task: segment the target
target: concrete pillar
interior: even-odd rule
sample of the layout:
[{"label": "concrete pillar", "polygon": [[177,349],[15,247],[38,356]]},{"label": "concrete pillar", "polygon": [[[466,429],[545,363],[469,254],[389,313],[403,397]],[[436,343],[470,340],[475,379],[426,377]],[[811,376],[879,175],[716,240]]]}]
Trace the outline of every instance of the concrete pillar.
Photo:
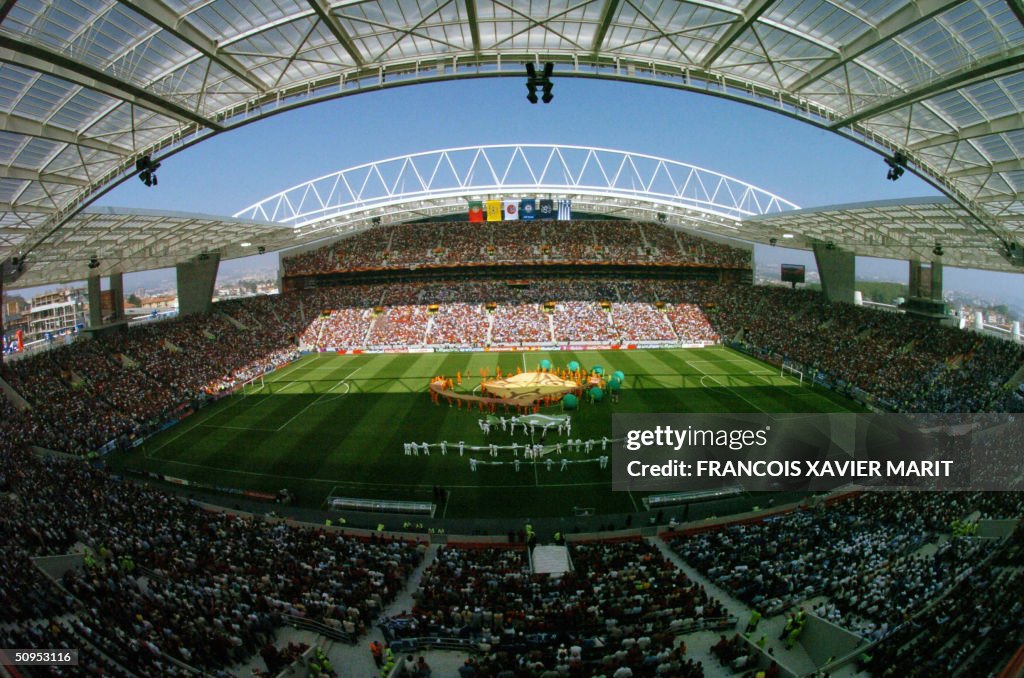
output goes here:
[{"label": "concrete pillar", "polygon": [[863,306],[863,297],[862,292],[858,290],[854,292],[854,298],[853,303],[857,306]]},{"label": "concrete pillar", "polygon": [[920,260],[912,259],[908,261],[908,297],[919,297],[921,271],[921,264]]},{"label": "concrete pillar", "polygon": [[855,280],[855,255],[851,252],[845,251],[834,246],[830,248],[823,244],[815,244],[813,248],[824,295],[829,301],[840,301],[854,304]]},{"label": "concrete pillar", "polygon": [[1021,321],[1013,321],[1011,328],[1011,332],[1014,339],[1018,342],[1022,340],[1021,325]]},{"label": "concrete pillar", "polygon": [[109,275],[109,286],[112,302],[112,322],[120,322],[125,320],[124,305],[123,282],[123,274],[119,272]]},{"label": "concrete pillar", "polygon": [[982,331],[984,328],[984,324],[983,313],[980,311],[975,311],[973,319],[973,329],[977,331]]},{"label": "concrete pillar", "polygon": [[943,301],[943,264],[939,261],[930,262],[930,266],[922,266],[921,260],[909,260],[909,274],[908,279],[909,285],[909,297],[914,298],[927,299],[939,302]]},{"label": "concrete pillar", "polygon": [[102,324],[101,280],[99,275],[90,275],[87,280],[87,288],[89,308],[89,326],[93,328],[99,328]]},{"label": "concrete pillar", "polygon": [[941,261],[933,261],[931,267],[931,275],[930,298],[935,301],[943,301],[943,265]]},{"label": "concrete pillar", "polygon": [[212,300],[219,264],[219,254],[207,254],[204,259],[198,257],[187,262],[179,263],[176,268],[178,304],[180,316],[209,312],[212,307]]}]

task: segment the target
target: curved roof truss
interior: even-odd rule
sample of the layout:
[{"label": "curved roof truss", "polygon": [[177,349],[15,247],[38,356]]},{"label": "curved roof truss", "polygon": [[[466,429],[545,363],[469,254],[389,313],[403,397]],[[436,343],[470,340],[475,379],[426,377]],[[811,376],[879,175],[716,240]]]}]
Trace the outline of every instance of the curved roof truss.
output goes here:
[{"label": "curved roof truss", "polygon": [[1021,239],[1024,228],[1024,123],[1024,15],[1019,0],[894,0],[890,2],[835,3],[830,0],[690,0],[636,3],[631,0],[22,0],[6,4],[0,27],[0,256],[33,249],[57,232],[72,213],[133,173],[135,159],[146,153],[160,158],[212,135],[284,110],[333,97],[407,84],[461,78],[523,75],[523,61],[556,62],[556,76],[609,78],[698,91],[769,108],[847,136],[882,153],[906,152],[911,168],[963,205],[997,244]]},{"label": "curved roof truss", "polygon": [[238,212],[236,217],[287,224],[304,233],[336,228],[350,217],[360,221],[377,212],[402,212],[436,206],[457,212],[466,207],[466,200],[544,195],[573,198],[580,206],[646,205],[650,210],[691,215],[690,220],[729,225],[746,216],[769,214],[797,208],[795,204],[745,182],[710,170],[663,158],[617,150],[565,145],[522,144],[462,147],[399,156],[335,172],[284,190]]}]

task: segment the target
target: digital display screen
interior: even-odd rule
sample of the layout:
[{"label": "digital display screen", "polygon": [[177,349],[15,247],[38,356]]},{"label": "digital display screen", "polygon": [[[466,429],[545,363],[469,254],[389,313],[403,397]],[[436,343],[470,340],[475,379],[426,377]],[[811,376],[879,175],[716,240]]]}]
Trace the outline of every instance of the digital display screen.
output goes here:
[{"label": "digital display screen", "polygon": [[803,283],[805,280],[805,265],[783,264],[781,266],[781,280],[784,282]]}]

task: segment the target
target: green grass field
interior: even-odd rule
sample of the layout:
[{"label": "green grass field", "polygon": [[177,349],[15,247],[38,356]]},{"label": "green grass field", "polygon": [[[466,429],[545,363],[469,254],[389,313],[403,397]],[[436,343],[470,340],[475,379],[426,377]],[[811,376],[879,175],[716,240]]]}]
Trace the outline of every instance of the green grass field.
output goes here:
[{"label": "green grass field", "polygon": [[858,410],[855,404],[820,388],[812,389],[762,363],[726,348],[623,351],[364,355],[310,355],[266,377],[264,388],[248,395],[234,394],[204,409],[136,449],[111,458],[113,468],[153,471],[208,484],[271,492],[287,486],[304,506],[319,507],[329,494],[376,499],[431,500],[435,483],[452,492],[443,510],[446,517],[571,516],[575,507],[589,507],[600,513],[626,513],[642,508],[639,495],[610,491],[610,468],[601,471],[597,464],[570,465],[566,471],[548,470],[542,465],[523,464],[517,473],[511,464],[469,471],[469,454],[462,458],[450,448],[447,455],[405,457],[402,445],[406,441],[486,444],[477,422],[481,413],[432,403],[426,388],[433,375],[477,375],[464,381],[466,391],[479,383],[480,369],[534,369],[543,357],[560,367],[575,359],[585,367],[601,364],[608,374],[619,369],[627,375],[619,403],[584,404],[573,416],[573,438],[611,437],[612,412],[739,412],[804,413]]}]

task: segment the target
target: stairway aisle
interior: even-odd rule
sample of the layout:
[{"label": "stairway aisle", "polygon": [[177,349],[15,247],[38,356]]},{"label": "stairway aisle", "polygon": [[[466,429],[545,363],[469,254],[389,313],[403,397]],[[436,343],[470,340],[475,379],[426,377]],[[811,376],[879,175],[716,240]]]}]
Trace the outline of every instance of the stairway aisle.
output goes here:
[{"label": "stairway aisle", "polygon": [[[793,649],[787,650],[784,642],[777,640],[785,624],[785,615],[779,615],[770,619],[763,617],[756,632],[752,633],[752,640],[756,640],[762,635],[767,636],[766,650],[774,647],[774,655],[780,663],[800,675],[812,673],[817,669],[801,643],[796,644]],[[690,566],[663,541],[657,537],[651,537],[650,540],[661,552],[693,581],[701,584],[709,595],[719,600],[731,615],[736,616],[739,620],[736,631],[728,633],[743,632],[749,620],[751,609]]]},{"label": "stairway aisle", "polygon": [[[328,656],[339,675],[354,678],[377,678],[379,674],[369,650],[369,644],[375,640],[385,643],[384,635],[376,625],[377,620],[373,620],[373,625],[366,635],[360,638],[354,646],[337,643],[328,651]],[[412,594],[417,588],[424,572],[435,559],[438,548],[437,544],[429,544],[423,560],[410,576],[404,589],[400,591],[393,602],[387,606],[381,614],[381,619],[412,611],[414,599]]]}]

